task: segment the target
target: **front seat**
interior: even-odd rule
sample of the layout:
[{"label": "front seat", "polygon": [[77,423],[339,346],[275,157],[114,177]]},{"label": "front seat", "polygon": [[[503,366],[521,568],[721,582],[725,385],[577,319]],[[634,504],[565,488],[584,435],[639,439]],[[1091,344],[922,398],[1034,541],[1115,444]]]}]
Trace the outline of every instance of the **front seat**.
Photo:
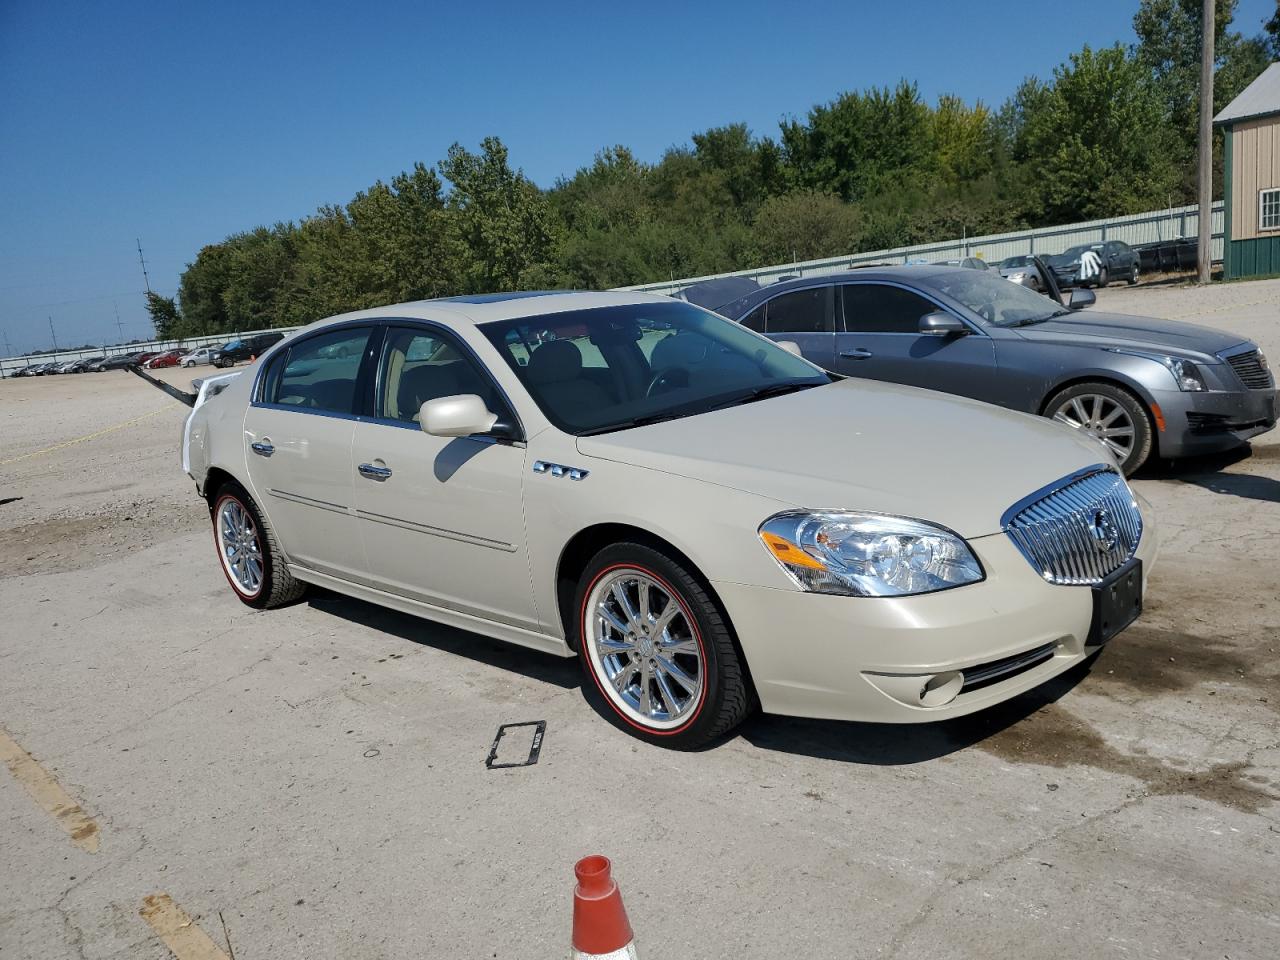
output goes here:
[{"label": "front seat", "polygon": [[568,340],[551,340],[537,347],[530,356],[526,371],[530,389],[555,418],[572,425],[584,424],[591,413],[614,405],[613,401],[601,387],[583,375],[582,355],[577,345]]},{"label": "front seat", "polygon": [[459,382],[454,370],[447,366],[425,364],[404,371],[401,376],[396,396],[398,411],[388,413],[396,419],[418,421],[421,405],[428,400],[455,395],[460,392]]}]

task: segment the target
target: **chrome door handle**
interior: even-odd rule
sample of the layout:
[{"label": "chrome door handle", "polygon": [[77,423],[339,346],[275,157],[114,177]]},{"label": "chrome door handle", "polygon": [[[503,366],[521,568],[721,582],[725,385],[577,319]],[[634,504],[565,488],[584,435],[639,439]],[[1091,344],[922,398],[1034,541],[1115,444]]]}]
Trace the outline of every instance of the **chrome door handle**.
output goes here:
[{"label": "chrome door handle", "polygon": [[863,348],[854,349],[840,352],[839,356],[844,359],[854,359],[858,360],[871,358],[873,356],[872,352]]},{"label": "chrome door handle", "polygon": [[259,441],[251,443],[251,449],[256,453],[264,457],[270,457],[274,452],[274,446],[268,441]]},{"label": "chrome door handle", "polygon": [[392,475],[391,469],[384,467],[380,467],[367,463],[363,463],[358,466],[358,471],[363,477],[381,482],[389,479]]}]

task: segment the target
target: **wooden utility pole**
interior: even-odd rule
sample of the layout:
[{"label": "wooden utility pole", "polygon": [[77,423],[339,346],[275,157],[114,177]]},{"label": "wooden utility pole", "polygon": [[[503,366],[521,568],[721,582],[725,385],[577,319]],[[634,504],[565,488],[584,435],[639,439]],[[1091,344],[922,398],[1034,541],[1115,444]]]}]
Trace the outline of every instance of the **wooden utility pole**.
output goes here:
[{"label": "wooden utility pole", "polygon": [[1209,283],[1211,274],[1213,153],[1212,142],[1213,88],[1215,51],[1215,14],[1216,0],[1203,0],[1199,130],[1199,152],[1198,279],[1199,283]]}]

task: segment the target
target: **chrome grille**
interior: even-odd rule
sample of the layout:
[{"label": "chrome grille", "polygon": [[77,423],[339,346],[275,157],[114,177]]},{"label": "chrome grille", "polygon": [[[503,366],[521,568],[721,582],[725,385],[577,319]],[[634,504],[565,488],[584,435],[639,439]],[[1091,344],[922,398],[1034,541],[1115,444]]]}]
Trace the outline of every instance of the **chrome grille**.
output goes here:
[{"label": "chrome grille", "polygon": [[1267,366],[1260,356],[1257,349],[1230,356],[1224,358],[1233,369],[1245,386],[1251,389],[1265,389],[1273,386],[1272,376]]},{"label": "chrome grille", "polygon": [[1001,524],[1018,549],[1046,580],[1054,584],[1077,585],[1096,584],[1133,557],[1142,534],[1142,518],[1136,502],[1123,477],[1105,465],[1097,465],[1067,477],[1018,502],[1005,513]]}]

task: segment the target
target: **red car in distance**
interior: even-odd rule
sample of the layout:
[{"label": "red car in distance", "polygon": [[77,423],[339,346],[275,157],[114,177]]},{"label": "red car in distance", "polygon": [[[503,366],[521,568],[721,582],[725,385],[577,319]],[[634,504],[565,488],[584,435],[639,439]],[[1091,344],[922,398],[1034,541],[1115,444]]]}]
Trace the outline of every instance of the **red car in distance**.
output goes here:
[{"label": "red car in distance", "polygon": [[152,369],[177,366],[179,357],[184,353],[180,350],[173,350],[155,355],[145,361],[143,365],[145,368]]}]

